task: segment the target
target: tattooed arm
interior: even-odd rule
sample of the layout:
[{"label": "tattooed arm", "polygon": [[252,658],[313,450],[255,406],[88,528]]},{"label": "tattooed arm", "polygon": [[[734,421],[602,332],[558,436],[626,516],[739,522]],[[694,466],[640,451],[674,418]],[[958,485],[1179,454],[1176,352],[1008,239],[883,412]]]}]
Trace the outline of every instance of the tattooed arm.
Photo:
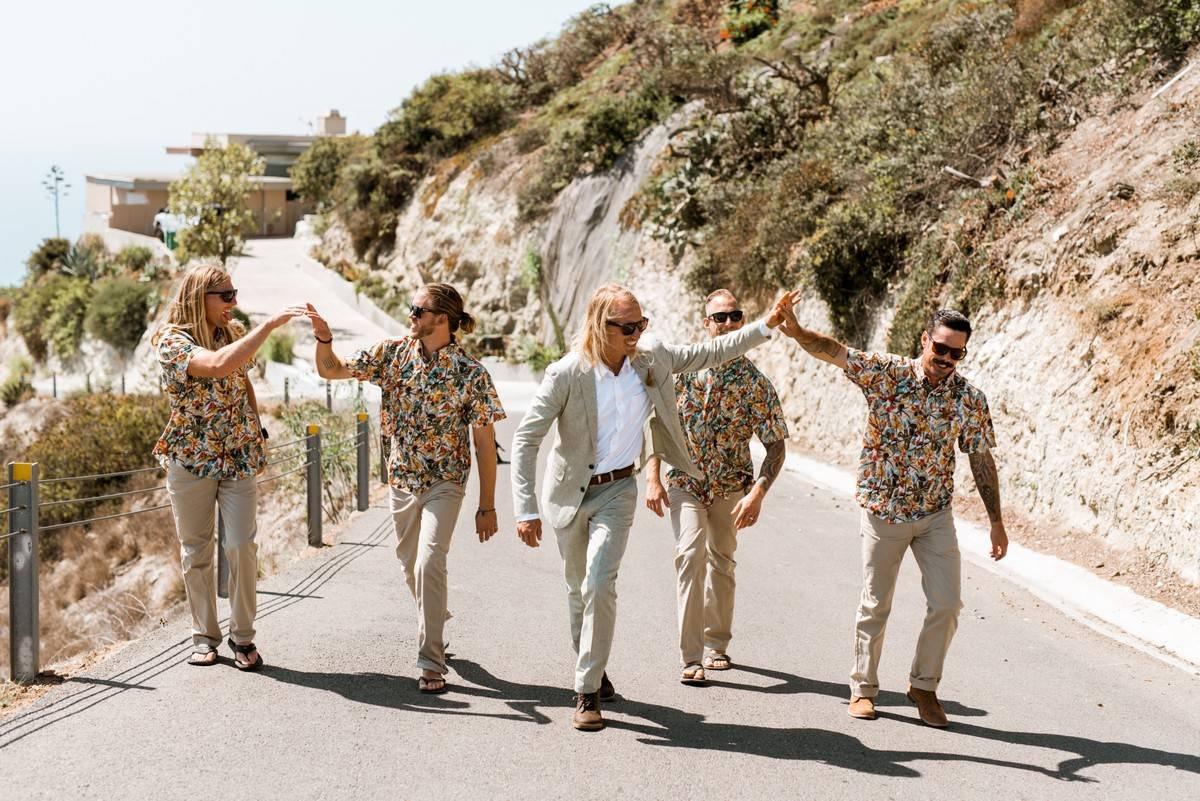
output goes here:
[{"label": "tattooed arm", "polygon": [[998,472],[991,451],[984,450],[969,454],[969,463],[981,498],[987,511],[991,524],[990,528],[991,544],[991,557],[996,560],[1002,559],[1007,552],[1008,540],[1002,517],[1000,498]]},{"label": "tattooed arm", "polygon": [[316,349],[316,365],[319,376],[326,379],[347,379],[353,377],[349,370],[335,353],[332,348],[332,332],[326,320],[318,314],[313,306],[309,303],[307,315],[311,322],[314,336],[317,340]]},{"label": "tattooed arm", "polygon": [[847,365],[848,348],[841,343],[829,337],[803,327],[799,324],[791,307],[788,306],[782,310],[783,320],[779,330],[792,338],[811,355],[818,359],[845,369]]},{"label": "tattooed arm", "polygon": [[753,525],[759,517],[763,500],[767,492],[782,470],[786,454],[786,441],[781,439],[766,445],[766,455],[760,469],[760,475],[744,497],[737,503],[731,513],[734,520],[734,527],[739,530]]}]

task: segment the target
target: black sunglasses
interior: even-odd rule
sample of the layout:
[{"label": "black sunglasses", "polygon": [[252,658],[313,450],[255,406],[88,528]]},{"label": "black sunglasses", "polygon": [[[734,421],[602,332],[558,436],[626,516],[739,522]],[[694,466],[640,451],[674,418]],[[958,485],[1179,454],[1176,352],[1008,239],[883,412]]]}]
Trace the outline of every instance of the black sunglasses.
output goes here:
[{"label": "black sunglasses", "polygon": [[637,332],[643,332],[647,327],[649,323],[649,318],[644,318],[639,321],[626,323],[612,320],[605,321],[607,326],[619,328],[624,336],[630,336]]},{"label": "black sunglasses", "polygon": [[230,290],[208,291],[204,294],[209,295],[218,295],[223,302],[228,303],[232,303],[236,302],[238,291],[237,289],[232,289]]},{"label": "black sunglasses", "polygon": [[410,306],[410,318],[419,319],[424,313],[434,313],[432,314],[440,313],[436,309],[420,306],[415,304]]},{"label": "black sunglasses", "polygon": [[967,347],[955,348],[936,341],[931,339],[930,343],[934,353],[940,356],[950,356],[953,360],[958,361],[962,360],[965,356],[967,352]]},{"label": "black sunglasses", "polygon": [[736,323],[742,321],[744,316],[743,310],[735,309],[736,310],[715,312],[706,316],[707,318],[718,324],[723,324],[729,321]]}]

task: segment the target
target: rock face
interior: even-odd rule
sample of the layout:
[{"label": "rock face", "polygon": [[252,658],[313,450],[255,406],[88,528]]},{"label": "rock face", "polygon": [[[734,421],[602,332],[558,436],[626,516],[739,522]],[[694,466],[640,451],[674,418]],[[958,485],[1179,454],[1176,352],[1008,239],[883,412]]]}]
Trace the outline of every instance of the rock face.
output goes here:
[{"label": "rock face", "polygon": [[[1009,266],[1009,296],[980,313],[963,373],[988,395],[997,431],[997,455],[1006,510],[1049,527],[1081,531],[1119,547],[1140,548],[1200,584],[1200,248],[1196,224],[1200,193],[1181,184],[1170,155],[1193,135],[1200,73],[1135,108],[1087,121],[1050,157],[1031,165],[1046,193],[1024,221],[992,246]],[[480,156],[452,159],[426,181],[398,224],[396,250],[385,270],[410,290],[428,280],[447,280],[467,289],[468,310],[479,310],[483,332],[553,343],[548,304],[568,335],[578,326],[589,292],[609,280],[625,283],[637,293],[657,335],[684,341],[699,336],[700,300],[683,287],[689,254],[677,265],[660,243],[619,223],[621,209],[648,176],[667,146],[673,120],[648,132],[611,171],[575,181],[561,192],[546,222],[525,228],[517,222],[517,191],[537,165],[538,152],[518,156],[510,142],[501,140]],[[807,357],[790,342],[776,342],[755,351],[754,358],[780,389],[795,445],[842,465],[855,462],[865,415],[861,395],[836,369]],[[810,296],[797,309],[803,323],[826,332],[830,325],[823,303]],[[881,308],[870,346],[882,350],[896,299]],[[353,260],[334,225],[324,247]],[[959,494],[975,492],[964,460],[960,460]]]}]

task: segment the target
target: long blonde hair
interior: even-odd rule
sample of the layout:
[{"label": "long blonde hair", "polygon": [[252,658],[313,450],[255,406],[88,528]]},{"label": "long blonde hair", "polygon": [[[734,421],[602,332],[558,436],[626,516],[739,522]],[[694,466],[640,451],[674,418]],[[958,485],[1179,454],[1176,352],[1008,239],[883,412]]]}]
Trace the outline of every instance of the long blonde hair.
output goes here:
[{"label": "long blonde hair", "polygon": [[608,333],[607,324],[612,306],[617,300],[625,298],[637,302],[636,298],[628,288],[618,284],[607,284],[596,289],[589,300],[583,324],[574,338],[573,347],[584,361],[594,368],[603,363],[603,356]]},{"label": "long blonde hair", "polygon": [[227,326],[218,326],[215,332],[210,332],[205,313],[205,293],[230,279],[230,275],[222,268],[214,264],[195,268],[186,274],[175,297],[171,302],[166,317],[154,334],[151,341],[155,346],[169,331],[181,331],[188,334],[201,348],[214,350],[240,338],[245,332],[240,322],[234,320]]}]

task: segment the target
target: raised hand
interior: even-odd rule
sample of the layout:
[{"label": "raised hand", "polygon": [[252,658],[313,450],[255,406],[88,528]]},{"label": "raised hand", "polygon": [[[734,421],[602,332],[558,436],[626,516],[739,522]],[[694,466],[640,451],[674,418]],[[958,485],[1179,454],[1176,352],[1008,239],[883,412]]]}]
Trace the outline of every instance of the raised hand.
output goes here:
[{"label": "raised hand", "polygon": [[788,306],[783,312],[783,319],[778,329],[787,336],[794,338],[798,337],[803,330],[796,317],[792,307]]},{"label": "raised hand", "polygon": [[326,340],[332,339],[332,334],[328,323],[317,311],[310,302],[303,311],[311,322],[314,336],[319,339]]},{"label": "raised hand", "polygon": [[273,315],[266,320],[267,327],[273,330],[285,324],[296,317],[305,316],[308,310],[303,306],[288,306]]},{"label": "raised hand", "polygon": [[790,313],[792,308],[799,299],[800,294],[799,290],[793,290],[783,294],[775,303],[766,318],[766,323],[769,328],[775,328],[781,325],[784,321],[786,314]]}]

